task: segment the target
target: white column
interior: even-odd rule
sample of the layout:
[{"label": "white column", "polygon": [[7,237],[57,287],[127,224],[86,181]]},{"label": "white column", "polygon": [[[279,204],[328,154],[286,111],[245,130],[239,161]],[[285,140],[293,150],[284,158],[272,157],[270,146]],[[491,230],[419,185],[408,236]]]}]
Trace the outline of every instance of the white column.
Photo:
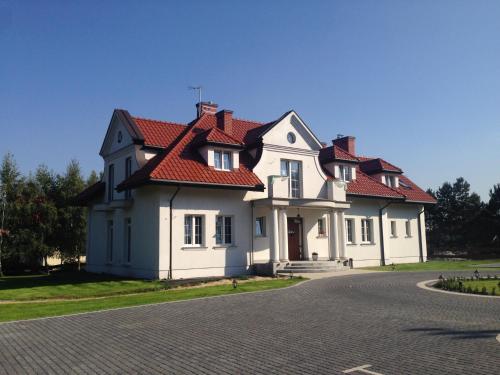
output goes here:
[{"label": "white column", "polygon": [[273,262],[279,262],[279,233],[278,214],[278,210],[276,207],[272,207],[272,212],[271,235],[271,259],[269,259]]},{"label": "white column", "polygon": [[329,234],[330,243],[329,256],[330,260],[334,260],[338,258],[338,237],[337,232],[338,224],[336,211],[330,211],[329,214],[329,221],[330,229],[329,227],[330,236]]},{"label": "white column", "polygon": [[286,209],[280,209],[280,218],[281,222],[280,226],[281,230],[281,238],[279,247],[280,251],[280,260],[283,261],[287,261],[288,259],[288,235],[287,216]]},{"label": "white column", "polygon": [[337,213],[338,217],[339,224],[338,227],[338,242],[339,258],[344,259],[346,258],[346,253],[345,226],[345,222],[344,213],[345,212],[341,211]]}]

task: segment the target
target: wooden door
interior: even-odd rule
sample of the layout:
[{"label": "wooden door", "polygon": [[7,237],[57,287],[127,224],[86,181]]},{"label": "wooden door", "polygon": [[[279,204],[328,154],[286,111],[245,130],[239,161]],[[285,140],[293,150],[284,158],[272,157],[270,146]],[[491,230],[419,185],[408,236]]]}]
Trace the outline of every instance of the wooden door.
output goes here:
[{"label": "wooden door", "polygon": [[302,260],[301,253],[301,237],[302,233],[301,232],[302,228],[301,223],[301,219],[295,218],[289,218],[287,222],[288,226],[288,252],[289,260]]}]

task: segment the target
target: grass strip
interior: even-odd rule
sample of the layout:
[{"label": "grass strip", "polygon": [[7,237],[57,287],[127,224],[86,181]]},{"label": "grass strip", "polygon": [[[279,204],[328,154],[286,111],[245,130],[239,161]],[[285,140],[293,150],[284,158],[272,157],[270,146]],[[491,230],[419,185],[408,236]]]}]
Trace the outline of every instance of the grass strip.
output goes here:
[{"label": "grass strip", "polygon": [[253,281],[239,284],[237,288],[233,288],[232,285],[221,285],[191,288],[182,288],[149,292],[145,292],[140,294],[125,296],[116,296],[92,300],[76,301],[59,301],[39,303],[18,303],[0,305],[0,322],[56,316],[78,313],[96,311],[115,308],[145,305],[155,303],[176,301],[215,296],[237,294],[245,292],[252,292],[287,287],[295,284],[304,280],[303,278],[295,278],[291,279],[280,279],[260,281]]}]

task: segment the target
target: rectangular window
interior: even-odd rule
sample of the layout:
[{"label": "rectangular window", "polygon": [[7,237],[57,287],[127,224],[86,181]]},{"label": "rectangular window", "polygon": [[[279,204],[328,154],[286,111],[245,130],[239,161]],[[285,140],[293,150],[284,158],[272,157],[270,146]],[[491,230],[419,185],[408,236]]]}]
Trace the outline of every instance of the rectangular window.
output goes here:
[{"label": "rectangular window", "polygon": [[255,223],[255,236],[260,237],[265,237],[266,235],[266,226],[265,217],[257,217]]},{"label": "rectangular window", "polygon": [[362,219],[361,222],[361,228],[362,242],[369,243],[367,242],[372,242],[372,220],[366,219]]},{"label": "rectangular window", "polygon": [[411,237],[411,221],[409,220],[407,220],[405,224],[406,234],[407,237]]},{"label": "rectangular window", "polygon": [[[125,160],[125,179],[128,179],[131,175],[132,165],[132,161],[131,157],[127,157]],[[131,198],[131,191],[132,190],[128,189],[126,190],[125,191],[125,198],[127,199]]]},{"label": "rectangular window", "polygon": [[130,263],[131,261],[131,237],[132,233],[131,222],[131,218],[126,218],[125,221],[125,251],[124,258],[126,263]]},{"label": "rectangular window", "polygon": [[221,245],[228,245],[232,244],[232,216],[216,216],[216,244]]},{"label": "rectangular window", "polygon": [[232,153],[230,152],[223,152],[223,169],[226,170],[231,170],[232,168]]},{"label": "rectangular window", "polygon": [[301,162],[299,161],[285,160],[281,160],[280,167],[280,172],[281,176],[289,177],[289,197],[296,198],[301,198]]},{"label": "rectangular window", "polygon": [[226,171],[232,170],[232,153],[233,152],[216,150],[215,152],[214,150],[214,168],[220,170],[228,170]]},{"label": "rectangular window", "polygon": [[107,231],[106,258],[107,262],[111,263],[113,260],[113,242],[114,233],[113,224],[113,220],[108,220],[107,225]]},{"label": "rectangular window", "polygon": [[385,177],[386,183],[387,186],[392,187],[396,187],[395,182],[395,177],[390,175],[386,175]]},{"label": "rectangular window", "polygon": [[325,220],[323,218],[319,218],[321,219],[318,219],[318,236],[323,237],[327,236],[326,235],[325,224]]},{"label": "rectangular window", "polygon": [[110,164],[108,168],[108,201],[113,201],[114,197],[114,165],[112,164]]},{"label": "rectangular window", "polygon": [[339,168],[340,179],[345,182],[348,182],[352,180],[352,170],[350,166],[340,165]]},{"label": "rectangular window", "polygon": [[354,220],[352,219],[345,219],[346,231],[346,237],[347,243],[354,243]]},{"label": "rectangular window", "polygon": [[222,152],[220,151],[214,151],[214,168],[217,169],[222,169]]},{"label": "rectangular window", "polygon": [[391,226],[391,236],[393,237],[397,237],[397,225],[396,220],[395,222],[394,220],[390,222]]},{"label": "rectangular window", "polygon": [[184,245],[202,245],[203,241],[203,216],[187,215],[186,214],[184,224]]}]

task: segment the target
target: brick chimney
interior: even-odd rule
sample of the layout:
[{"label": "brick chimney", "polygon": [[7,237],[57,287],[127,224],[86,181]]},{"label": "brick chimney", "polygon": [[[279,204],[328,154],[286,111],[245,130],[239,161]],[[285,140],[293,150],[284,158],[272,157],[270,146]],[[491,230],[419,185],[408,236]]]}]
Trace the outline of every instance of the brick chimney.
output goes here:
[{"label": "brick chimney", "polygon": [[218,106],[216,103],[208,102],[200,102],[196,104],[197,112],[198,117],[202,117],[200,116],[206,113],[214,115],[217,111]]},{"label": "brick chimney", "polygon": [[216,113],[217,121],[217,127],[222,130],[226,133],[230,135],[232,135],[233,129],[232,123],[233,115],[233,111],[224,109]]},{"label": "brick chimney", "polygon": [[356,155],[355,150],[355,137],[349,136],[340,136],[336,139],[332,140],[333,145],[337,146],[355,156]]}]

